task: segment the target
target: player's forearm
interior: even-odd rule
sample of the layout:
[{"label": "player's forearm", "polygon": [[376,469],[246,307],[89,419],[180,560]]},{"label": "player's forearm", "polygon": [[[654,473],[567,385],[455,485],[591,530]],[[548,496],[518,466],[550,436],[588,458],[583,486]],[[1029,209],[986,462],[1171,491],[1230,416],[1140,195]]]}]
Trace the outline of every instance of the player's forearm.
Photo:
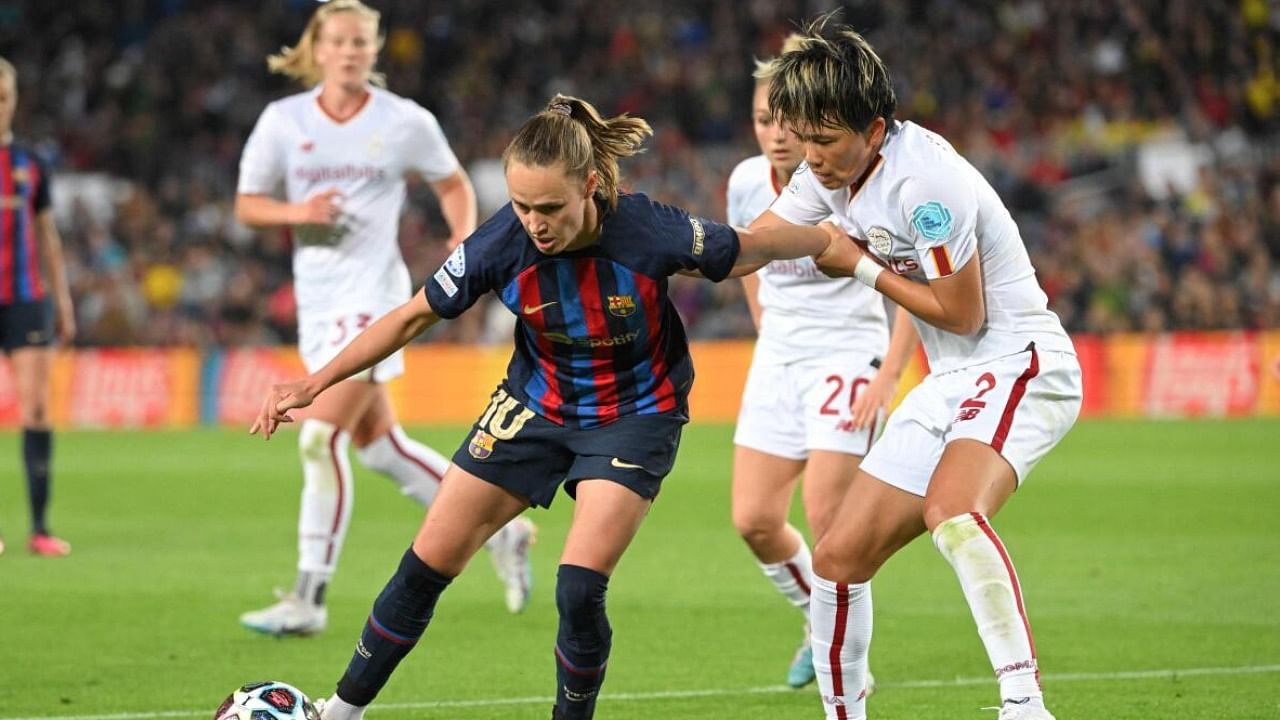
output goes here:
[{"label": "player's forearm", "polygon": [[735,228],[739,238],[739,256],[734,269],[737,275],[739,269],[751,268],[756,269],[773,260],[788,259],[820,255],[831,240],[826,231],[816,226],[781,224],[761,227],[757,225],[751,229]]},{"label": "player's forearm", "polygon": [[879,274],[876,280],[875,289],[891,299],[901,307],[929,325],[957,335],[971,335],[981,327],[981,319],[975,324],[970,313],[950,312],[941,302],[928,284],[917,283],[887,271]]},{"label": "player's forearm", "polygon": [[895,317],[891,333],[890,343],[883,363],[878,372],[896,379],[900,378],[916,349],[919,344],[919,336],[911,319],[909,312],[899,306],[895,313]]},{"label": "player's forearm", "polygon": [[455,174],[441,181],[431,184],[439,200],[442,213],[450,229],[451,237],[457,239],[464,239],[474,232],[477,225],[477,202],[473,187],[466,173],[460,169]]},{"label": "player's forearm", "polygon": [[308,389],[317,394],[327,388],[360,372],[375,365],[401,348],[440,319],[430,308],[423,293],[419,292],[412,299],[376,321],[356,337],[332,360],[309,378]]},{"label": "player's forearm", "polygon": [[300,215],[299,206],[265,195],[237,194],[234,209],[236,220],[242,224],[251,227],[271,227],[298,224]]}]

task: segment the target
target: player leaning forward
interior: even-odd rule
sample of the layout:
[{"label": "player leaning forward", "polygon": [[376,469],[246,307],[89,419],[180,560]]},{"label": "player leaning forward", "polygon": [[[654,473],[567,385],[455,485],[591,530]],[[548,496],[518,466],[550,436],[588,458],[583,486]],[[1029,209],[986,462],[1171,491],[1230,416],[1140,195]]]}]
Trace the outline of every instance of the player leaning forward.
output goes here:
[{"label": "player leaning forward", "polygon": [[489,290],[517,317],[515,349],[506,378],[450,466],[442,490],[396,572],[378,598],[335,695],[324,706],[325,720],[358,719],[426,629],[438,598],[489,534],[532,504],[548,506],[562,481],[577,502],[561,558],[555,595],[560,620],[554,655],[558,682],[554,718],[592,718],[613,641],[604,601],[610,574],[635,535],[675,458],[694,374],[683,327],[667,296],[667,278],[678,272],[717,279],[754,271],[772,259],[820,254],[833,240],[817,228],[787,226],[758,231],[739,231],[617,189],[618,159],[635,153],[650,129],[640,118],[604,118],[585,101],[559,96],[521,128],[504,154],[510,203],[479,228],[413,299],[374,324],[328,364],[304,380],[274,387],[253,429],[271,433],[289,409],[306,405],[327,387],[379,361],[441,318],[457,317]]},{"label": "player leaning forward", "polygon": [[999,682],[1002,704],[999,720],[1053,720],[1044,706],[1030,626],[1013,563],[989,520],[1073,423],[1081,404],[1081,375],[1073,347],[1039,285],[1013,220],[988,182],[941,137],[912,123],[894,121],[896,100],[886,67],[862,37],[846,27],[826,33],[819,22],[807,31],[801,48],[780,56],[768,95],[772,112],[799,135],[807,158],[786,189],[751,229],[819,222],[832,214],[857,242],[835,242],[817,262],[829,274],[855,277],[894,300],[914,316],[932,371],[892,415],[881,439],[872,447],[813,552],[811,615],[815,665],[827,717],[851,720],[866,717],[863,689],[872,620],[869,580],[890,556],[926,530],[956,573]]},{"label": "player leaning forward", "polygon": [[[270,67],[313,88],[272,103],[263,112],[243,151],[236,205],[237,218],[249,226],[291,226],[296,244],[293,257],[300,355],[309,371],[319,369],[372,322],[412,296],[411,280],[398,248],[398,223],[405,195],[405,174],[418,174],[432,184],[454,239],[459,242],[476,227],[476,206],[471,186],[432,114],[414,102],[386,91],[373,68],[380,43],[378,13],[356,0],[333,0],[316,10],[296,46],[268,59]],[[404,373],[403,355],[399,351],[338,385],[313,406],[298,435],[304,478],[300,512],[297,587],[273,606],[241,616],[244,626],[271,634],[308,634],[324,629],[327,617],[324,605],[325,588],[335,569],[350,520],[354,486],[346,449],[352,440],[364,465],[393,479],[406,495],[426,505],[434,499],[448,461],[437,452],[409,438],[400,427],[384,383]],[[529,590],[527,548],[533,526],[518,517],[487,544],[506,587],[508,609],[523,609]],[[283,186],[285,201],[272,197]]]}]

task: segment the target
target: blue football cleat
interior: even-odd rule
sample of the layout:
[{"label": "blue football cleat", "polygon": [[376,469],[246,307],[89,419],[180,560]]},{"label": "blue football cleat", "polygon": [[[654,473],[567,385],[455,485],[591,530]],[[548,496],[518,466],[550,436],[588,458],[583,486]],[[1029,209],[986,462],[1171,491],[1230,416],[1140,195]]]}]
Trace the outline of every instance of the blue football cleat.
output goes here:
[{"label": "blue football cleat", "polygon": [[812,646],[807,638],[797,651],[789,667],[786,681],[789,686],[796,689],[804,687],[815,680],[816,674],[813,664]]}]

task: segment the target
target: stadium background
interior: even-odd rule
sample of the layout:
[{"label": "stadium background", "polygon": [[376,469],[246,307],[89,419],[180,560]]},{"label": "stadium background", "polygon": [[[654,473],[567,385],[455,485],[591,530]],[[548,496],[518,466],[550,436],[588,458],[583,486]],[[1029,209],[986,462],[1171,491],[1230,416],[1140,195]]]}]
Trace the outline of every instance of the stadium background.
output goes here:
[{"label": "stadium background", "polygon": [[[1280,414],[1280,390],[1266,369],[1280,351],[1280,224],[1280,85],[1275,70],[1276,11],[1264,2],[947,2],[845,3],[843,18],[866,32],[895,72],[902,117],[937,129],[986,173],[1014,212],[1053,308],[1079,339],[1090,383],[1088,413],[1129,415]],[[314,3],[302,0],[228,3],[193,0],[86,1],[73,3],[8,3],[0,14],[0,51],[19,68],[21,101],[15,127],[53,164],[56,213],[65,242],[83,349],[59,363],[55,411],[60,423],[88,427],[243,420],[245,404],[234,400],[296,370],[287,354],[242,350],[291,343],[295,336],[287,234],[241,228],[231,214],[239,151],[264,104],[297,88],[265,72],[264,55],[295,39]],[[748,121],[751,57],[771,55],[795,20],[831,6],[815,2],[473,2],[450,3],[380,2],[387,41],[380,63],[392,89],[433,109],[477,186],[482,218],[506,200],[497,156],[519,122],[556,90],[582,95],[608,111],[647,117],[658,131],[647,152],[624,168],[629,186],[711,218],[723,218],[727,171],[756,150]],[[695,340],[745,338],[751,327],[738,283],[711,284],[678,277],[671,290]],[[460,385],[429,369],[440,355],[419,351],[395,395],[410,421],[462,421],[472,403],[434,402],[433,394]],[[402,224],[401,243],[414,277],[424,278],[443,259],[446,228],[426,187],[416,186]],[[698,405],[705,419],[732,419],[749,345],[706,346]],[[430,332],[424,343],[501,346],[509,342],[509,318],[494,304]],[[463,362],[446,365],[464,374],[466,388],[490,386],[503,368]],[[14,419],[11,379],[0,371],[0,420]],[[107,349],[140,345],[157,350],[126,354]]]},{"label": "stadium background", "polygon": [[[1280,593],[1276,432],[1280,386],[1269,370],[1280,355],[1280,12],[1263,0],[910,0],[844,3],[844,20],[866,31],[896,74],[902,116],[943,132],[990,178],[1016,215],[1042,282],[1078,344],[1086,373],[1086,417],[1036,471],[1035,487],[999,518],[1023,577],[1058,718],[1275,719],[1280,633],[1273,606]],[[297,494],[296,445],[248,443],[242,431],[266,384],[296,372],[287,236],[239,228],[230,213],[240,147],[265,102],[297,89],[266,73],[264,55],[295,40],[314,4],[307,0],[83,0],[0,3],[0,51],[21,73],[16,132],[50,160],[81,334],[55,365],[55,523],[77,547],[65,562],[50,563],[22,554],[21,465],[13,433],[0,457],[0,523],[12,545],[0,562],[0,720],[203,718],[232,685],[257,677],[276,676],[325,693],[421,511],[359,468],[359,500],[342,571],[330,591],[331,632],[304,643],[273,643],[240,631],[233,620],[290,573]],[[504,200],[497,157],[513,129],[555,90],[581,94],[608,112],[633,111],[658,130],[648,152],[623,166],[629,186],[718,219],[729,168],[756,151],[748,117],[751,57],[770,55],[796,19],[833,7],[832,2],[555,0],[371,1],[383,13],[389,86],[434,110],[481,194],[482,216]],[[797,625],[760,578],[727,518],[731,425],[751,344],[739,285],[676,280],[671,289],[697,343],[694,414],[675,474],[611,589],[610,606],[619,639],[601,712],[611,718],[814,718],[816,699],[777,688],[779,665],[795,647]],[[417,652],[387,688],[383,717],[500,718],[540,715],[546,706],[554,616],[550,573],[573,506],[563,501],[540,515],[536,595],[525,617],[502,616],[493,578],[468,572],[451,589],[426,650]],[[976,718],[993,699],[988,667],[950,574],[925,542],[913,545],[877,578],[877,720]],[[505,365],[509,329],[498,311],[443,324],[411,349],[408,373],[392,389],[411,432],[445,451],[455,445]],[[413,187],[401,240],[414,277],[423,278],[445,257],[445,227],[426,187]],[[0,424],[12,426],[15,411],[7,365],[0,363]]]}]

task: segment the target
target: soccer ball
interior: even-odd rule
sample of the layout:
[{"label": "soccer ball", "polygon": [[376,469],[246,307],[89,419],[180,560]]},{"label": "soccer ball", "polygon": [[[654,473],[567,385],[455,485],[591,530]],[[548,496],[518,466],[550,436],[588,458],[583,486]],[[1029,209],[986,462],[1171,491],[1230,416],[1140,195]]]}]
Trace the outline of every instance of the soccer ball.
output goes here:
[{"label": "soccer ball", "polygon": [[232,692],[222,703],[214,713],[213,720],[319,720],[319,715],[310,700],[299,690],[285,683],[273,681],[251,682]]}]

